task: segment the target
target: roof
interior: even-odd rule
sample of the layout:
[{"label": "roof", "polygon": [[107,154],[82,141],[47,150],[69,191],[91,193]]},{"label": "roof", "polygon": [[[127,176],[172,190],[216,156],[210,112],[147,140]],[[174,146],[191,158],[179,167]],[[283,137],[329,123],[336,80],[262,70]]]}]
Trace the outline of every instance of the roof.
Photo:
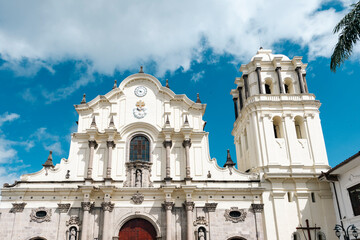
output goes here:
[{"label": "roof", "polygon": [[329,175],[334,174],[336,175],[335,171],[347,165],[353,161],[359,158],[356,158],[360,156],[360,150],[359,152],[350,157],[337,165],[325,173],[322,173],[319,177],[319,178],[323,178],[325,175],[325,177],[329,177]]}]

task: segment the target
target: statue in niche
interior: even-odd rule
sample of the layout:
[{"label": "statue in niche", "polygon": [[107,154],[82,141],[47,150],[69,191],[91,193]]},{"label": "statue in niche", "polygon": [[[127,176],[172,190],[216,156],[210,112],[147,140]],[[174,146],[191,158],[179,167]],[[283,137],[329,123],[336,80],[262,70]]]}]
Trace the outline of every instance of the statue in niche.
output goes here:
[{"label": "statue in niche", "polygon": [[69,240],[77,240],[77,231],[76,227],[71,227],[70,229],[69,236]]},{"label": "statue in niche", "polygon": [[142,185],[142,173],[140,169],[137,169],[135,175],[136,173],[135,183],[135,187],[141,187]]},{"label": "statue in niche", "polygon": [[205,233],[203,228],[199,228],[198,236],[198,240],[206,240],[206,238]]}]

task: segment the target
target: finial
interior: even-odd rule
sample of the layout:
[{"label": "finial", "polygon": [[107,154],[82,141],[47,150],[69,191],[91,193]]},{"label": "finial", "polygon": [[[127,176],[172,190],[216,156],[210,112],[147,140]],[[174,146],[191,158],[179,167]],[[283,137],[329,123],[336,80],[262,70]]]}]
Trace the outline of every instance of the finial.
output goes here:
[{"label": "finial", "polygon": [[188,118],[186,114],[185,118],[184,125],[189,125]]},{"label": "finial", "polygon": [[109,128],[114,128],[115,127],[113,117],[112,115],[111,117],[109,125]]},{"label": "finial", "polygon": [[52,160],[52,150],[51,152],[50,150],[49,155],[45,163],[41,165],[45,168],[46,173],[44,174],[47,175],[48,175],[48,169],[50,168],[54,168],[54,166]]},{"label": "finial", "polygon": [[227,160],[225,164],[224,163],[224,167],[229,166],[227,167],[232,167],[236,165],[232,160],[230,155],[230,151],[231,150],[227,149]]},{"label": "finial", "polygon": [[170,89],[168,82],[168,79],[166,79],[166,87]]},{"label": "finial", "polygon": [[197,98],[196,103],[201,103],[201,101],[199,97],[199,93],[197,93]]},{"label": "finial", "polygon": [[114,84],[112,89],[118,88],[117,87],[117,80],[115,78]]},{"label": "finial", "polygon": [[142,67],[141,65],[139,73],[144,73],[143,69],[143,65]]},{"label": "finial", "polygon": [[81,103],[82,104],[86,103],[86,94],[84,92],[83,97]]},{"label": "finial", "polygon": [[259,49],[262,50],[263,48],[261,45]]},{"label": "finial", "polygon": [[90,127],[92,127],[96,128],[96,125],[95,116],[93,116],[92,121]]},{"label": "finial", "polygon": [[168,114],[166,120],[165,124],[170,124],[169,118]]}]

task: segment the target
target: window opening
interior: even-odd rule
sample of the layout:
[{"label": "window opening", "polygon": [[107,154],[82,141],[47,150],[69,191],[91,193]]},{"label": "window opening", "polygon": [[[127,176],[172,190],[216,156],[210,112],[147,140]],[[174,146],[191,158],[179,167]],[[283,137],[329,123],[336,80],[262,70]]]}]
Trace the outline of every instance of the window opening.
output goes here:
[{"label": "window opening", "polygon": [[311,192],[311,198],[313,203],[317,202],[316,201],[315,197],[315,193],[313,192]]},{"label": "window opening", "polygon": [[149,161],[149,142],[147,138],[143,136],[136,136],[131,140],[130,147],[130,161]]},{"label": "window opening", "polygon": [[271,89],[269,84],[265,84],[265,90],[266,94],[271,94]]},{"label": "window opening", "polygon": [[353,210],[354,216],[356,216],[360,215],[360,184],[358,184],[348,189],[349,194]]}]

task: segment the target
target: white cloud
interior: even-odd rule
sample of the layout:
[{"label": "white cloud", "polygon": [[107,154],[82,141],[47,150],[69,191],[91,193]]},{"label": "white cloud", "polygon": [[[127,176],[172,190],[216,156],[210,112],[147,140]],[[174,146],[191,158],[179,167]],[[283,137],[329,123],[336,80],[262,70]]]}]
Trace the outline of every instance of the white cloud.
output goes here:
[{"label": "white cloud", "polygon": [[55,153],[60,155],[63,154],[62,146],[61,145],[59,136],[49,133],[45,127],[44,127],[37,129],[30,137],[30,138],[35,139],[40,142],[41,142],[45,150],[52,151]]},{"label": "white cloud", "polygon": [[21,94],[21,97],[26,101],[34,103],[35,102],[37,98],[30,88],[25,89]]},{"label": "white cloud", "polygon": [[0,117],[0,126],[4,125],[2,124],[6,122],[11,122],[19,118],[20,116],[21,115],[14,113],[10,113],[7,112],[3,113]]},{"label": "white cloud", "polygon": [[61,143],[59,142],[55,142],[55,143],[48,145],[44,144],[44,149],[49,151],[53,151],[55,153],[60,155],[63,154],[63,149],[62,151]]},{"label": "white cloud", "polygon": [[[192,60],[201,61],[201,40],[205,39],[208,46],[214,49],[216,53],[231,53],[240,61],[248,61],[261,44],[264,48],[271,48],[273,44],[283,40],[289,40],[308,48],[309,57],[323,56],[329,57],[337,37],[332,34],[332,28],[346,12],[337,12],[333,9],[317,11],[327,0],[297,1],[279,0],[271,1],[265,0],[243,1],[234,0],[170,1],[72,1],[68,0],[60,1],[55,0],[36,2],[17,0],[13,1],[0,1],[0,54],[7,62],[3,67],[11,68],[21,74],[33,74],[41,67],[45,67],[52,71],[51,65],[67,59],[75,59],[91,63],[93,71],[111,75],[115,70],[136,69],[147,61],[157,62],[159,76],[167,70],[173,71],[181,66],[187,71]],[[80,87],[94,79],[80,79],[69,86],[50,94],[49,102],[64,98]],[[343,0],[342,3],[348,5],[355,0]],[[22,62],[25,57],[31,64]]]},{"label": "white cloud", "polygon": [[205,73],[204,69],[203,71],[196,73],[193,74],[191,78],[191,81],[196,82],[197,82],[201,79],[202,79]]}]

